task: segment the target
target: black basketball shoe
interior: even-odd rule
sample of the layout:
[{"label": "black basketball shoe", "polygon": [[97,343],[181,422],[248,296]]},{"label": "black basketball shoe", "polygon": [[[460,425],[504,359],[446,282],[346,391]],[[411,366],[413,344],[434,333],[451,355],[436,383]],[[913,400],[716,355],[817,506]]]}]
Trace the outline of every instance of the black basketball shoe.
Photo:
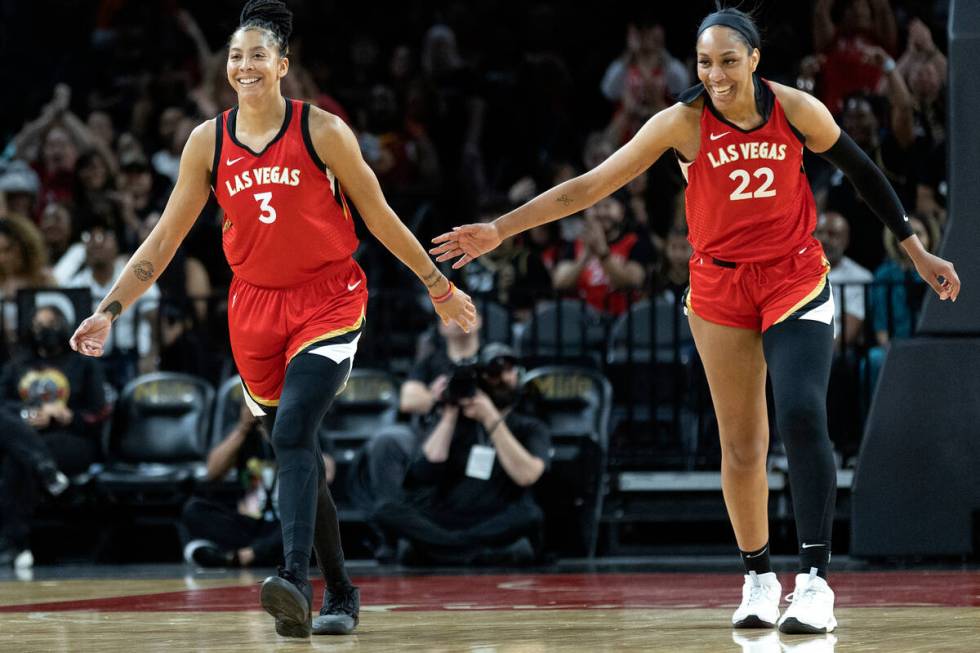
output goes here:
[{"label": "black basketball shoe", "polygon": [[312,587],[306,579],[301,579],[287,570],[280,568],[277,576],[268,577],[262,584],[260,598],[262,607],[276,619],[276,633],[285,637],[305,638],[311,636],[311,617]]},{"label": "black basketball shoe", "polygon": [[351,586],[344,590],[340,590],[334,593],[327,589],[324,593],[323,605],[318,616],[313,619],[312,629],[314,634],[321,635],[344,635],[351,634],[359,623],[359,611],[360,605],[359,588]]}]

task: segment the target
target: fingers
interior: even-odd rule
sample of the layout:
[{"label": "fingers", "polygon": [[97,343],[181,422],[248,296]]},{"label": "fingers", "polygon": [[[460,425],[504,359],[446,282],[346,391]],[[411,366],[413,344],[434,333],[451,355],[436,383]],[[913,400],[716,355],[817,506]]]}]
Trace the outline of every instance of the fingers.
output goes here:
[{"label": "fingers", "polygon": [[430,248],[429,253],[435,255],[443,253],[451,250],[455,248],[459,248],[459,243],[457,239],[453,239],[445,242],[437,247]]},{"label": "fingers", "polygon": [[447,249],[440,255],[435,259],[438,262],[444,262],[458,256],[461,256],[465,253],[459,247],[457,243],[453,243],[451,249]]},{"label": "fingers", "polygon": [[473,260],[475,258],[468,254],[465,254],[452,264],[452,269],[459,269],[463,267]]},{"label": "fingers", "polygon": [[447,232],[433,238],[431,242],[436,244],[441,243],[445,243],[450,241],[454,241],[458,239],[458,232],[454,231],[450,231],[452,232]]},{"label": "fingers", "polygon": [[945,261],[944,263],[935,274],[934,278],[929,280],[930,284],[937,293],[941,300],[949,299],[955,302],[960,290],[960,280],[952,264]]}]

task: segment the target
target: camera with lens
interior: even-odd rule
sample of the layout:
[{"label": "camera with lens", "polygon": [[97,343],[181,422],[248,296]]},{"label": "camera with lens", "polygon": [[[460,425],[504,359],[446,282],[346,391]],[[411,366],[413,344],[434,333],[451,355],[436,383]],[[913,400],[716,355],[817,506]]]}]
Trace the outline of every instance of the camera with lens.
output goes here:
[{"label": "camera with lens", "polygon": [[449,375],[447,386],[442,398],[446,404],[453,405],[459,404],[460,400],[474,397],[482,384],[483,367],[475,357],[458,362]]}]

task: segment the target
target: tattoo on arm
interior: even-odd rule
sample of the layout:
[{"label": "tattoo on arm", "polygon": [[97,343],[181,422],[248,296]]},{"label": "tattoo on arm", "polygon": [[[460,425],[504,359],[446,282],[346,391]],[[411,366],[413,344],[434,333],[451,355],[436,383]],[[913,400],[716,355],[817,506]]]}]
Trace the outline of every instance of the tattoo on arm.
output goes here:
[{"label": "tattoo on arm", "polygon": [[153,278],[154,274],[154,266],[149,260],[141,260],[133,265],[133,270],[136,277],[141,281],[146,282]]},{"label": "tattoo on arm", "polygon": [[423,281],[427,288],[431,288],[439,282],[443,275],[437,268],[433,268],[431,272],[427,274],[423,277]]},{"label": "tattoo on arm", "polygon": [[562,194],[562,196],[558,198],[557,199],[556,201],[561,203],[567,207],[568,205],[574,201],[573,199],[567,196],[567,194]]},{"label": "tattoo on arm", "polygon": [[107,305],[103,312],[106,312],[110,314],[110,320],[114,322],[118,318],[122,311],[122,304],[118,301],[113,301]]}]

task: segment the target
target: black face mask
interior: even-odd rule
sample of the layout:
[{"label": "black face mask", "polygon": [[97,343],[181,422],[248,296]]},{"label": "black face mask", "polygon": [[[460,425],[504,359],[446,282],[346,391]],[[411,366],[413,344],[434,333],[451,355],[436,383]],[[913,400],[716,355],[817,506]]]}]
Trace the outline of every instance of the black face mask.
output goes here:
[{"label": "black face mask", "polygon": [[42,327],[35,329],[33,335],[36,354],[42,357],[54,357],[66,351],[70,335],[67,329],[61,326],[52,326]]}]

